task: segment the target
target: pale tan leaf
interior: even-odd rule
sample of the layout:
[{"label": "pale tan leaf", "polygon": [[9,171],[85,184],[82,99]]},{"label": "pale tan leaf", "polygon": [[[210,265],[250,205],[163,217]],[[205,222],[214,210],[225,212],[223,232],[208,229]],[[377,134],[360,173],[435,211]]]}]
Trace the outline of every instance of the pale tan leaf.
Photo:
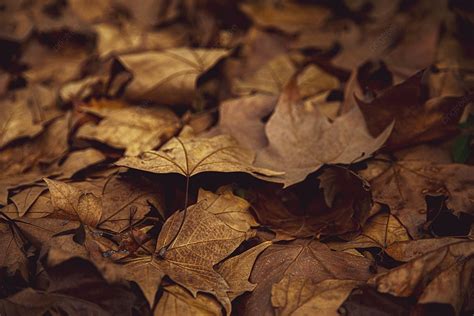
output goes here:
[{"label": "pale tan leaf", "polygon": [[148,52],[124,55],[119,56],[119,61],[134,74],[133,79],[125,92],[126,97],[133,100],[151,100],[157,103],[169,105],[186,104],[190,104],[195,96],[195,85],[197,77],[212,66],[217,60],[225,55],[226,51],[222,49],[198,49],[178,48],[155,52]]},{"label": "pale tan leaf", "polygon": [[176,133],[180,126],[179,120],[173,112],[164,108],[147,108],[128,106],[121,108],[113,108],[89,109],[85,108],[87,111],[103,118],[103,120],[97,125],[90,123],[83,125],[77,133],[77,137],[87,139],[97,140],[115,148],[126,149],[126,155],[135,156],[145,151],[153,149],[169,139]]},{"label": "pale tan leaf", "polygon": [[173,138],[158,151],[150,151],[145,153],[139,157],[127,157],[120,160],[116,163],[117,165],[141,170],[156,173],[176,173],[188,176],[192,176],[204,172],[242,172],[249,173],[258,177],[262,175],[270,177],[283,173],[263,168],[254,167],[252,164],[254,156],[253,153],[239,146],[237,142],[229,136],[224,135],[208,138]]}]

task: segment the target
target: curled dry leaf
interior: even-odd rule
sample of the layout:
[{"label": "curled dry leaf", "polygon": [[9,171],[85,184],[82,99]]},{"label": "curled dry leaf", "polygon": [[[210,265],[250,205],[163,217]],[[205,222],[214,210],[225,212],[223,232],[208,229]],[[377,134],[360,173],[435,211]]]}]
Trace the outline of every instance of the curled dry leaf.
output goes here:
[{"label": "curled dry leaf", "polygon": [[246,307],[246,313],[258,315],[273,315],[273,308],[271,302],[272,289],[274,285],[282,281],[284,277],[295,278],[303,278],[310,282],[317,283],[329,279],[345,279],[363,281],[367,280],[371,275],[369,271],[370,261],[362,257],[355,256],[341,252],[333,252],[327,246],[316,241],[306,240],[298,240],[285,244],[275,244],[266,249],[258,258],[251,275],[250,282],[258,284],[248,300]]},{"label": "curled dry leaf", "polygon": [[103,106],[97,109],[91,108],[92,109],[83,108],[88,112],[99,116],[103,118],[99,124],[87,123],[78,130],[77,137],[82,138],[95,140],[116,148],[126,149],[125,155],[135,156],[145,151],[153,149],[165,142],[175,134],[181,126],[178,117],[170,110],[163,108],[152,107],[148,108],[128,106],[121,108],[110,108]]},{"label": "curled dry leaf", "polygon": [[[215,295],[230,314],[230,302],[227,292],[232,290],[227,280],[212,267],[228,256],[245,240],[255,235],[250,225],[254,225],[254,220],[243,225],[240,221],[241,216],[236,217],[225,215],[226,207],[231,207],[235,213],[248,212],[249,205],[243,199],[239,210],[235,208],[233,201],[219,195],[214,195],[213,201],[207,198],[188,208],[185,219],[184,212],[174,213],[166,222],[162,229],[157,242],[155,255],[159,257],[157,263],[164,273],[187,289],[195,296],[199,292],[205,292]],[[230,205],[223,205],[222,198],[231,203]],[[247,218],[251,218],[250,214]]]},{"label": "curled dry leaf", "polygon": [[136,169],[156,173],[176,173],[191,177],[192,176],[204,172],[244,172],[259,177],[264,175],[270,178],[283,173],[257,167],[252,165],[254,157],[253,153],[248,150],[241,147],[232,137],[225,135],[221,135],[210,138],[173,138],[158,151],[149,151],[138,157],[127,157],[120,160],[116,163],[117,165]]},{"label": "curled dry leaf", "polygon": [[423,72],[418,72],[417,74],[405,81],[388,89],[378,97],[368,104],[358,100],[358,104],[367,122],[367,125],[372,135],[376,135],[380,133],[393,121],[395,121],[394,130],[387,142],[387,146],[394,148],[422,142],[430,141],[451,135],[457,131],[457,125],[462,114],[465,106],[472,101],[472,96],[458,97],[440,97],[428,99],[423,95]]},{"label": "curled dry leaf", "polygon": [[[391,294],[395,296],[407,297],[413,295],[418,298],[418,304],[439,303],[451,305],[457,315],[465,305],[470,304],[468,300],[472,286],[471,282],[473,267],[474,242],[469,240],[457,240],[459,241],[447,244],[416,257],[407,263],[382,274],[378,275],[369,281],[372,284],[376,287],[379,292]],[[449,291],[446,290],[449,285]]]},{"label": "curled dry leaf", "polygon": [[269,145],[258,152],[255,165],[285,172],[284,176],[267,180],[284,183],[287,187],[305,179],[308,174],[317,170],[325,164],[350,164],[365,159],[381,147],[390,134],[392,125],[388,124],[384,131],[380,133],[378,137],[374,138],[368,133],[363,116],[356,107],[331,123],[316,107],[305,108],[301,101],[298,90],[293,80],[285,89],[280,98],[273,114],[265,127],[265,132],[269,141]]},{"label": "curled dry leaf", "polygon": [[100,198],[91,193],[83,192],[68,184],[44,178],[44,179],[48,186],[50,192],[53,205],[57,210],[61,210],[74,217],[78,217],[82,223],[94,227],[99,223],[102,215],[102,202]]},{"label": "curled dry leaf", "polygon": [[448,198],[446,202],[448,208],[458,215],[462,212],[474,214],[474,193],[473,189],[474,177],[474,167],[460,164],[445,164],[429,163],[425,161],[411,160],[402,160],[395,162],[374,162],[369,164],[369,168],[362,173],[371,183],[373,196],[375,201],[389,206],[392,212],[408,230],[412,237],[418,237],[421,233],[421,227],[426,221],[427,208],[425,198],[428,194],[435,196],[443,195]]},{"label": "curled dry leaf", "polygon": [[133,79],[126,89],[125,96],[132,100],[150,100],[159,104],[172,105],[191,104],[195,95],[195,86],[197,77],[212,66],[218,59],[226,55],[226,50],[220,49],[199,49],[177,48],[156,52],[150,52],[122,55],[118,58],[121,63],[133,73]]},{"label": "curled dry leaf", "polygon": [[279,283],[273,285],[272,290],[272,304],[276,310],[276,314],[281,316],[290,315],[330,315],[339,316],[338,310],[341,305],[349,295],[353,289],[364,282],[351,280],[337,280],[330,279],[317,283],[305,278],[285,276]]}]

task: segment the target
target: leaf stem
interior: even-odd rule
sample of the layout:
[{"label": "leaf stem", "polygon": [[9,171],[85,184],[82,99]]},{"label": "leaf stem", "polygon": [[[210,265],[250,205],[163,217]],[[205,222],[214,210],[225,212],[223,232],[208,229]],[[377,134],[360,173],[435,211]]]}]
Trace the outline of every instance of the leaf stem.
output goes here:
[{"label": "leaf stem", "polygon": [[188,204],[189,194],[189,187],[190,177],[188,174],[186,177],[186,181],[185,200],[183,213],[183,217],[182,219],[179,227],[177,232],[172,241],[166,249],[169,249],[173,247],[176,241],[178,236],[181,232],[183,228],[185,220],[186,220]]}]

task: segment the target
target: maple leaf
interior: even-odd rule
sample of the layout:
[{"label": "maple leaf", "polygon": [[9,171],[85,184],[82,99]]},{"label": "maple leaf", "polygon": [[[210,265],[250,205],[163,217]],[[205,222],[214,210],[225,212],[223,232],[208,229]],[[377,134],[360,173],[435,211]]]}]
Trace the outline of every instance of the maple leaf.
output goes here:
[{"label": "maple leaf", "polygon": [[60,312],[68,314],[76,314],[78,310],[97,315],[109,315],[113,313],[118,315],[131,314],[133,308],[135,298],[130,289],[121,284],[112,284],[108,283],[94,265],[84,259],[78,258],[74,258],[52,267],[46,267],[46,271],[49,282],[49,284],[46,290],[37,290],[30,287],[22,290],[11,296],[0,300],[0,310],[2,314],[9,315],[21,314],[22,315],[37,315],[49,312]]},{"label": "maple leaf", "polygon": [[[472,258],[474,251],[474,242],[460,239],[456,240],[449,238],[446,243],[442,241],[432,239],[425,240],[421,243],[413,241],[409,242],[403,242],[404,248],[413,253],[415,251],[422,254],[416,256],[407,263],[382,274],[376,276],[369,281],[370,284],[374,285],[379,292],[391,294],[395,296],[407,297],[413,295],[417,296],[418,304],[440,303],[451,305],[455,312],[459,313],[462,309],[464,301],[469,296],[470,286],[466,280],[470,280],[472,274],[474,262]],[[450,290],[446,291],[446,284],[450,285]],[[423,248],[419,246],[425,246],[431,244],[429,248]],[[397,247],[396,243],[391,247]]]},{"label": "maple leaf", "polygon": [[359,100],[357,102],[366,120],[369,130],[373,135],[382,132],[388,124],[395,120],[393,132],[387,142],[387,146],[395,148],[417,143],[435,140],[457,132],[457,125],[465,107],[472,100],[472,96],[460,97],[439,97],[428,99],[423,97],[423,86],[421,81],[423,77],[423,72],[420,72],[403,82],[388,89],[370,103],[365,103]]},{"label": "maple leaf", "polygon": [[153,305],[155,300],[155,296],[157,291],[161,284],[161,281],[165,274],[160,267],[157,260],[151,256],[145,257],[139,257],[126,261],[125,268],[127,273],[125,279],[136,282],[140,287],[144,293],[146,298],[151,307]]},{"label": "maple leaf", "polygon": [[163,295],[155,308],[154,315],[158,316],[161,315],[202,315],[215,316],[222,315],[222,306],[211,296],[204,293],[199,293],[194,297],[185,289],[178,285],[171,285],[169,286],[165,286]]},{"label": "maple leaf", "polygon": [[366,221],[372,204],[370,191],[360,177],[342,167],[327,167],[319,176],[319,185],[323,192],[316,189],[317,183],[313,184],[314,188],[305,194],[297,190],[304,188],[304,184],[282,190],[276,186],[254,187],[249,193],[259,222],[275,232],[277,240],[284,240],[324,235],[339,235],[357,232]]},{"label": "maple leaf", "polygon": [[363,282],[352,280],[334,280],[330,279],[317,283],[311,281],[300,277],[291,277],[285,276],[281,281],[272,287],[272,304],[279,315],[306,315],[310,314],[329,315],[339,316],[338,310],[340,306],[349,295],[353,289],[359,285],[363,284]]},{"label": "maple leaf", "polygon": [[99,223],[102,215],[102,203],[101,199],[92,193],[82,192],[74,187],[67,184],[45,178],[44,180],[48,185],[51,196],[52,203],[56,209],[64,211],[70,215],[78,217],[83,223],[94,227]]},{"label": "maple leaf", "polygon": [[362,114],[355,108],[348,113],[335,119],[332,123],[315,108],[306,109],[301,102],[298,91],[293,80],[281,95],[274,112],[265,127],[265,132],[269,142],[268,146],[257,152],[256,165],[286,172],[283,177],[268,180],[283,183],[287,186],[297,183],[305,179],[308,174],[317,170],[325,164],[349,164],[365,159],[382,146],[390,134],[392,125],[388,126],[377,138],[372,138],[367,131]]},{"label": "maple leaf", "polygon": [[26,281],[28,278],[28,271],[27,267],[28,261],[27,245],[19,229],[12,223],[3,223],[4,219],[2,218],[0,222],[0,247],[5,252],[0,261],[0,267],[5,267],[8,273],[13,273],[19,271]]},{"label": "maple leaf", "polygon": [[33,186],[24,190],[23,190],[11,198],[12,201],[15,205],[19,216],[21,217],[25,215],[28,210],[36,201],[39,197],[46,189],[45,187],[41,186]]},{"label": "maple leaf", "polygon": [[[242,226],[241,222],[236,222],[236,218],[242,217],[227,216],[227,211],[222,202],[222,195],[214,195],[212,200],[207,196],[188,209],[187,215],[184,219],[184,212],[174,213],[166,222],[161,231],[157,242],[155,254],[159,257],[157,264],[170,278],[187,289],[195,296],[197,292],[205,292],[215,295],[226,309],[230,313],[230,302],[227,292],[232,290],[224,277],[212,267],[228,256],[245,240],[251,237],[254,233],[249,225],[254,223],[250,222]],[[231,207],[230,212],[241,213],[247,211],[249,204],[242,200],[241,206],[237,209],[233,203],[236,198],[227,199],[226,207]]]},{"label": "maple leaf", "polygon": [[372,188],[372,193],[375,201],[388,205],[393,213],[408,230],[412,237],[420,237],[420,226],[425,223],[427,210],[425,197],[429,195],[437,196],[442,195],[447,197],[446,206],[458,215],[462,212],[472,214],[474,211],[473,206],[474,194],[472,190],[473,176],[473,167],[459,164],[445,164],[431,163],[424,161],[407,159],[394,162],[374,162],[369,164],[369,168],[361,173],[369,178]]},{"label": "maple leaf", "polygon": [[232,257],[226,260],[217,268],[217,272],[223,276],[223,277],[229,285],[230,289],[228,293],[230,300],[232,300],[245,292],[253,290],[256,285],[249,282],[248,280],[252,271],[255,261],[260,254],[273,243],[267,241],[251,248],[238,256]]},{"label": "maple leaf", "polygon": [[107,101],[100,101],[106,105],[97,109],[93,108],[84,108],[84,110],[95,115],[102,117],[103,119],[97,126],[92,123],[87,123],[78,130],[77,137],[86,139],[90,139],[105,143],[115,148],[126,149],[126,155],[134,156],[139,154],[144,151],[150,150],[160,145],[173,136],[180,126],[177,116],[170,110],[163,108],[147,108],[127,106],[125,105],[120,108],[107,108]]},{"label": "maple leaf", "polygon": [[[274,58],[260,67],[256,72],[245,75],[243,79],[236,79],[233,85],[236,94],[245,95],[256,93],[266,95],[279,95],[295,74],[297,74],[297,70],[289,55],[283,54]],[[299,87],[302,97],[309,97],[328,90],[339,88],[339,81],[331,75],[325,72],[315,65],[309,65],[303,69],[297,77],[297,86]]]},{"label": "maple leaf", "polygon": [[198,76],[208,69],[220,58],[226,54],[226,50],[220,49],[201,49],[175,48],[157,52],[148,52],[132,54],[125,54],[118,57],[118,60],[128,69],[133,73],[133,79],[127,87],[125,94],[126,97],[133,100],[151,100],[157,103],[171,105],[184,104],[188,104],[192,103],[195,93],[195,83]]},{"label": "maple leaf", "polygon": [[411,240],[405,228],[401,224],[397,218],[386,212],[380,212],[369,219],[364,226],[360,235],[350,241],[344,242],[331,242],[327,245],[332,249],[342,251],[349,249],[364,248],[376,247],[384,249],[392,244],[396,242]]},{"label": "maple leaf", "polygon": [[271,297],[272,287],[276,284],[282,281],[285,276],[292,278],[299,277],[304,278],[309,282],[317,283],[329,279],[348,279],[362,281],[367,280],[370,276],[369,267],[370,261],[362,257],[355,256],[345,253],[332,251],[325,245],[315,241],[307,240],[298,240],[285,244],[275,244],[270,246],[258,257],[251,275],[250,282],[257,284],[248,301],[246,308],[246,313],[265,315],[273,314],[273,308],[271,302]]},{"label": "maple leaf", "polygon": [[176,173],[184,175],[188,177],[204,172],[244,172],[259,177],[263,175],[270,177],[282,174],[268,169],[255,167],[252,164],[254,157],[253,153],[241,147],[231,136],[222,135],[209,138],[174,138],[161,147],[160,151],[149,151],[138,157],[127,157],[116,162],[117,165],[155,173]]},{"label": "maple leaf", "polygon": [[[8,200],[8,191],[23,186],[30,185],[36,182],[41,181],[43,177],[60,174],[58,169],[53,167],[48,169],[40,168],[44,164],[49,165],[63,156],[64,156],[68,149],[68,141],[67,143],[69,115],[67,113],[55,119],[46,126],[42,133],[28,142],[22,142],[15,146],[9,146],[0,152],[0,169],[2,173],[0,180],[0,204],[6,205]],[[80,166],[80,168],[74,171],[79,171],[84,166]]]},{"label": "maple leaf", "polygon": [[320,6],[295,4],[291,2],[287,1],[278,4],[267,1],[267,2],[247,3],[241,4],[241,9],[255,21],[259,26],[275,28],[289,33],[293,33],[309,29],[314,29],[321,25],[329,16],[330,11],[326,7]]}]

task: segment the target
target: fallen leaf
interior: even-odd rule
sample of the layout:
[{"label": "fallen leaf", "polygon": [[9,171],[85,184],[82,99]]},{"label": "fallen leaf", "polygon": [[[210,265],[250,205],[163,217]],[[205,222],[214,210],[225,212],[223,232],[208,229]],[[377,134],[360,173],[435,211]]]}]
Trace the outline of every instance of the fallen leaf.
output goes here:
[{"label": "fallen leaf", "polygon": [[94,227],[99,223],[102,215],[102,202],[100,198],[91,193],[85,193],[68,184],[44,178],[44,179],[48,186],[51,194],[51,198],[53,205],[56,209],[64,211],[72,216],[76,216],[85,224]]},{"label": "fallen leaf", "polygon": [[146,108],[129,106],[117,109],[113,108],[89,109],[83,108],[88,112],[103,118],[99,124],[87,123],[78,130],[77,137],[102,142],[112,147],[122,149],[126,149],[125,155],[135,156],[141,153],[155,148],[165,142],[175,134],[180,127],[180,123],[176,115],[170,110],[163,108]]},{"label": "fallen leaf", "polygon": [[145,153],[140,157],[127,157],[116,162],[117,165],[155,173],[176,173],[191,177],[192,176],[204,172],[243,172],[251,174],[258,177],[262,175],[270,177],[281,174],[268,169],[255,167],[252,164],[254,156],[252,152],[241,147],[237,143],[233,138],[225,135],[208,138],[174,138],[161,147],[159,151],[149,151]]},{"label": "fallen leaf", "polygon": [[[460,240],[457,242],[446,245],[434,250],[427,252],[420,256],[416,257],[407,263],[384,273],[380,274],[369,280],[370,284],[374,285],[379,292],[391,294],[395,296],[407,297],[414,295],[418,298],[418,304],[434,303],[451,305],[457,314],[461,311],[465,301],[469,296],[470,286],[470,281],[473,269],[472,268],[473,263],[472,256],[474,252],[474,242]],[[450,290],[446,291],[448,284]]]},{"label": "fallen leaf", "polygon": [[34,95],[27,96],[26,93],[20,93],[22,92],[10,94],[7,98],[3,98],[0,107],[0,148],[19,138],[26,137],[33,137],[39,134],[43,129],[41,122],[37,121],[34,112],[39,110],[36,103],[40,100],[36,100]]},{"label": "fallen leaf", "polygon": [[365,159],[381,147],[390,134],[392,125],[388,126],[377,138],[372,138],[366,129],[363,117],[359,110],[355,108],[348,113],[339,117],[332,123],[315,108],[306,109],[301,102],[298,91],[292,82],[281,95],[277,105],[265,128],[265,132],[269,141],[269,145],[258,152],[255,165],[285,172],[284,176],[268,180],[283,183],[286,187],[304,180],[308,174],[317,170],[325,164],[350,164]]},{"label": "fallen leaf", "polygon": [[238,256],[232,257],[226,260],[217,268],[217,272],[224,278],[229,285],[230,289],[228,292],[229,297],[231,301],[235,298],[248,291],[253,291],[256,285],[249,282],[248,280],[252,271],[255,261],[260,254],[273,243],[268,241],[251,248]]},{"label": "fallen leaf", "polygon": [[0,261],[0,267],[5,268],[8,273],[13,274],[18,270],[25,280],[29,279],[28,278],[28,267],[27,246],[22,238],[21,232],[12,225],[7,223],[0,223],[0,246],[3,253],[2,258]]},{"label": "fallen leaf", "polygon": [[418,143],[435,140],[446,136],[455,133],[457,129],[457,125],[465,107],[471,100],[472,96],[458,97],[440,97],[427,99],[423,95],[422,72],[420,71],[412,77],[403,82],[388,89],[370,103],[365,103],[361,101],[357,102],[367,122],[368,128],[372,135],[380,134],[392,121],[395,121],[393,132],[387,142],[387,146],[396,148]]},{"label": "fallen leaf", "polygon": [[128,261],[126,261],[125,268],[127,273],[125,279],[136,282],[140,287],[144,293],[147,300],[150,306],[154,306],[155,296],[157,291],[161,284],[161,281],[165,274],[161,269],[156,259],[152,256],[146,257],[138,257]]},{"label": "fallen leaf", "polygon": [[427,220],[427,209],[425,197],[429,195],[438,196],[443,195],[447,197],[447,207],[452,210],[454,214],[459,215],[462,211],[471,215],[474,211],[473,207],[474,193],[471,189],[473,181],[472,177],[474,173],[471,166],[459,164],[447,164],[429,163],[425,161],[408,159],[395,162],[374,162],[362,173],[371,183],[373,196],[375,201],[389,206],[392,214],[396,216],[407,229],[412,237],[419,237],[421,233],[421,227]]},{"label": "fallen leaf", "polygon": [[32,186],[23,190],[17,194],[10,198],[17,208],[18,214],[22,218],[28,210],[35,202],[39,197],[46,189],[45,187],[36,186]]},{"label": "fallen leaf", "polygon": [[338,311],[339,308],[355,287],[363,283],[359,281],[349,280],[334,280],[330,279],[317,283],[313,283],[311,279],[285,276],[280,282],[272,286],[272,303],[278,315],[308,315],[312,314],[325,315],[340,315]]},{"label": "fallen leaf", "polygon": [[106,157],[99,151],[93,148],[86,148],[88,149],[78,150],[70,153],[60,167],[61,173],[60,179],[70,179],[79,172],[94,165],[96,165],[106,160]]},{"label": "fallen leaf", "polygon": [[200,292],[194,297],[185,289],[178,285],[164,286],[164,292],[155,309],[154,314],[155,316],[164,315],[189,315],[214,316],[223,315],[222,311],[222,307],[213,297]]},{"label": "fallen leaf", "polygon": [[134,306],[134,297],[130,289],[121,284],[109,284],[103,277],[94,265],[84,259],[78,258],[74,258],[57,265],[46,269],[50,284],[45,291],[27,288],[9,297],[0,299],[0,311],[6,315],[37,315],[49,312],[60,312],[68,314],[75,314],[78,310],[88,313],[98,315],[108,315],[111,313],[119,315],[131,314]]},{"label": "fallen leaf", "polygon": [[318,283],[328,279],[346,279],[364,281],[370,277],[369,267],[370,261],[364,258],[355,256],[341,252],[333,252],[325,245],[315,241],[307,240],[298,240],[285,244],[275,244],[266,249],[258,258],[251,275],[250,282],[258,284],[248,300],[246,307],[246,313],[264,315],[273,315],[273,308],[271,302],[271,297],[272,287],[281,281],[285,276],[306,278],[310,282]]},{"label": "fallen leaf", "polygon": [[[297,69],[289,55],[285,54],[281,54],[260,67],[257,71],[246,74],[240,79],[236,79],[233,85],[233,91],[239,95],[259,94],[270,95],[277,95],[281,93],[290,80],[296,73]],[[310,97],[322,92],[338,88],[340,84],[338,80],[315,65],[307,65],[297,77],[297,85],[303,98]]]},{"label": "fallen leaf", "polygon": [[199,49],[177,48],[156,52],[148,52],[132,54],[128,54],[119,56],[119,61],[128,69],[132,72],[134,76],[132,81],[127,87],[125,94],[126,97],[132,100],[151,100],[159,104],[172,105],[191,104],[195,94],[195,83],[198,76],[208,69],[220,58],[226,55],[226,50],[220,49]]},{"label": "fallen leaf", "polygon": [[[305,189],[304,184],[281,190],[271,186],[261,186],[252,188],[249,195],[260,223],[266,226],[276,233],[276,240],[284,240],[317,236],[332,236],[358,232],[368,218],[372,203],[371,194],[365,184],[360,178],[345,168],[335,167],[330,167],[323,170],[319,177],[320,181],[319,185],[324,190],[317,190],[317,181],[312,182],[313,188]],[[332,194],[331,201],[328,202],[327,196]]]},{"label": "fallen leaf", "polygon": [[263,2],[247,3],[241,4],[241,9],[255,21],[259,26],[276,28],[289,33],[293,33],[309,29],[315,29],[323,24],[324,22],[329,16],[330,11],[326,8],[322,6],[308,5],[297,4],[289,1],[283,1],[280,3],[274,3],[271,1],[261,1]]},{"label": "fallen leaf", "polygon": [[217,128],[210,134],[228,134],[235,138],[241,145],[252,150],[257,150],[268,145],[268,141],[264,132],[265,126],[263,119],[267,116],[271,114],[277,102],[277,97],[259,94],[246,96],[240,98],[227,100],[220,104],[219,109],[219,120]]},{"label": "fallen leaf", "polygon": [[360,235],[350,241],[344,242],[331,242],[327,245],[332,249],[340,251],[351,249],[376,247],[384,249],[396,242],[411,240],[405,228],[401,224],[395,216],[385,212],[381,212],[370,218],[365,225]]},{"label": "fallen leaf", "polygon": [[[199,292],[205,292],[215,295],[223,305],[230,314],[230,301],[226,292],[232,290],[224,278],[212,267],[228,256],[245,240],[251,237],[254,233],[248,225],[243,226],[233,218],[226,217],[222,220],[218,215],[224,212],[223,203],[202,200],[188,208],[184,218],[184,212],[174,213],[166,222],[162,229],[157,242],[155,254],[160,257],[157,262],[162,271],[172,279],[186,288],[195,296]],[[240,210],[239,213],[247,211],[248,205],[241,205],[246,208]],[[220,197],[218,195],[215,200],[219,201]]]}]

